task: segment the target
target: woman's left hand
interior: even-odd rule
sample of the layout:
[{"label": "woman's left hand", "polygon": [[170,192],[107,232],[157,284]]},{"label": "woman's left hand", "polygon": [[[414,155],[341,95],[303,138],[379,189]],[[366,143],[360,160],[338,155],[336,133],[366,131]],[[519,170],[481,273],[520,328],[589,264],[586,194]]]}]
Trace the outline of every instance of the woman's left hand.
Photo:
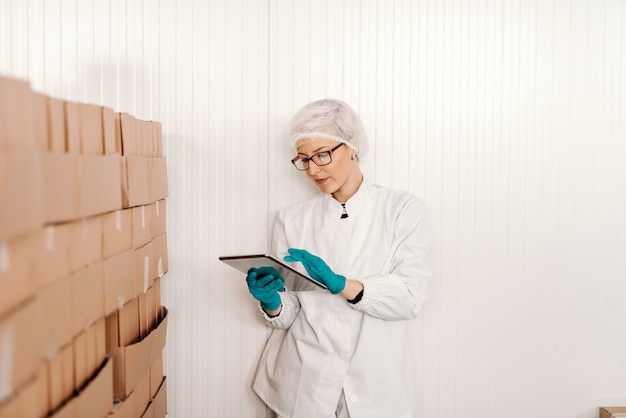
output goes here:
[{"label": "woman's left hand", "polygon": [[346,285],[346,277],[335,274],[325,262],[320,258],[302,249],[288,248],[289,255],[283,258],[288,262],[301,262],[308,273],[311,277],[323,283],[327,286],[329,291],[333,294],[338,294],[342,292]]}]

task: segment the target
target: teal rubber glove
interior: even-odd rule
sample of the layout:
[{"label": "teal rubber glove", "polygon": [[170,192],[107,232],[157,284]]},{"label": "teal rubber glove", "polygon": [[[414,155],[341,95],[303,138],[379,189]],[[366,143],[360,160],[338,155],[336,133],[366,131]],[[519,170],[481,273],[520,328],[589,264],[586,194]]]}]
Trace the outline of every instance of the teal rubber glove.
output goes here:
[{"label": "teal rubber glove", "polygon": [[281,299],[278,292],[284,290],[284,280],[278,271],[272,267],[261,267],[259,268],[253,268],[249,269],[246,279],[250,293],[260,302],[263,309],[267,311],[271,311],[278,310],[281,305]]},{"label": "teal rubber glove", "polygon": [[329,291],[333,294],[339,294],[345,289],[346,283],[346,277],[335,274],[325,262],[320,258],[312,254],[305,250],[300,249],[288,248],[289,255],[284,257],[284,260],[290,262],[301,262],[308,273],[311,277],[323,283],[327,286]]}]

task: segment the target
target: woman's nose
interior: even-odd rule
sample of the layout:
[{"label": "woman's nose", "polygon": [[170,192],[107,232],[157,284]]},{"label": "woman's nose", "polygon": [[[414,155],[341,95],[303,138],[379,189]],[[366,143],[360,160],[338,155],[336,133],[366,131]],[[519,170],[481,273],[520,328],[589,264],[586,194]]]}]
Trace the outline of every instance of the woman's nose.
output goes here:
[{"label": "woman's nose", "polygon": [[319,167],[314,163],[315,162],[309,161],[309,165],[307,169],[307,171],[310,175],[314,175],[315,173],[319,171]]}]

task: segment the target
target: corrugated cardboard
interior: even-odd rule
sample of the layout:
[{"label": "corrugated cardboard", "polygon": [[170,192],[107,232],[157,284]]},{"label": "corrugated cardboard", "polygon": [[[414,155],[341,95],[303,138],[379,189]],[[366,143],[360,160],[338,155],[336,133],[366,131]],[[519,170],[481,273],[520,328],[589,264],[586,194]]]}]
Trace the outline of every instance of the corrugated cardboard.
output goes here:
[{"label": "corrugated cardboard", "polygon": [[167,381],[166,377],[163,377],[163,380],[159,389],[157,393],[154,397],[152,401],[152,405],[154,406],[154,418],[164,418],[168,415],[167,406]]},{"label": "corrugated cardboard", "polygon": [[158,353],[155,360],[150,367],[150,378],[151,398],[155,397],[158,392],[161,385],[164,377],[163,366],[163,352]]},{"label": "corrugated cardboard", "polygon": [[48,357],[45,362],[47,371],[47,407],[48,410],[53,410],[59,407],[62,403],[71,398],[74,390],[73,378],[74,370],[74,345],[70,342],[63,347],[52,357]]},{"label": "corrugated cardboard", "polygon": [[117,309],[121,309],[125,304],[136,296],[134,288],[134,250],[128,250],[122,253],[104,260],[104,307],[106,316],[113,312]]},{"label": "corrugated cardboard", "polygon": [[167,310],[163,306],[162,311],[163,315],[158,327],[154,330],[144,339],[134,344],[122,347],[110,347],[108,352],[112,355],[114,362],[114,396],[120,399],[126,398],[137,385],[143,376],[147,373],[150,366],[165,346],[166,332],[168,319]]},{"label": "corrugated cardboard", "polygon": [[53,413],[49,418],[73,418],[96,417],[106,417],[112,406],[112,361],[108,357],[97,373],[85,388],[75,396],[59,410]]},{"label": "corrugated cardboard", "polygon": [[154,277],[161,277],[169,271],[168,253],[167,238],[167,233],[163,233],[152,240],[153,250],[153,271],[156,276]]},{"label": "corrugated cardboard", "polygon": [[82,155],[104,155],[103,125],[102,120],[102,110],[101,106],[90,104],[82,103],[79,105],[80,113],[80,129],[81,151]]},{"label": "corrugated cardboard", "polygon": [[112,155],[94,156],[82,156],[80,161],[79,182],[79,215],[85,217],[121,209],[122,207],[122,195],[120,187],[121,181],[121,174],[120,157],[117,153]]},{"label": "corrugated cardboard", "polygon": [[152,202],[166,198],[168,194],[167,162],[166,157],[151,158],[151,177],[150,200]]},{"label": "corrugated cardboard", "polygon": [[143,205],[151,203],[150,198],[151,176],[151,159],[142,157],[123,156],[121,160],[121,176],[122,206],[126,208]]},{"label": "corrugated cardboard", "polygon": [[136,405],[134,392],[132,392],[125,400],[121,401],[117,401],[114,405],[112,409],[107,416],[107,418],[136,418],[135,412],[136,410]]},{"label": "corrugated cardboard", "polygon": [[2,367],[0,374],[0,403],[14,395],[15,391],[35,376],[43,356],[43,334],[40,303],[36,298],[32,298],[24,305],[0,320],[0,363]]},{"label": "corrugated cardboard", "polygon": [[31,297],[34,291],[34,284],[32,279],[31,260],[33,240],[30,235],[7,241],[0,241],[0,319],[9,311],[17,307]]},{"label": "corrugated cardboard", "polygon": [[156,304],[155,289],[153,285],[144,293],[139,295],[138,299],[139,303],[139,315],[140,333],[140,337],[144,338],[155,328],[159,318],[156,314]]},{"label": "corrugated cardboard", "polygon": [[102,248],[102,220],[100,216],[87,217],[70,223],[70,237],[69,254],[70,268],[71,272],[77,271],[94,262],[101,260]]},{"label": "corrugated cardboard", "polygon": [[138,143],[136,121],[135,117],[126,113],[119,113],[120,122],[122,153],[123,156],[139,156],[138,149]]},{"label": "corrugated cardboard", "polygon": [[64,102],[60,100],[49,97],[46,98],[47,108],[48,143],[48,151],[54,153],[65,153],[66,150],[65,145],[65,139],[66,135],[65,130],[65,119]]},{"label": "corrugated cardboard", "polygon": [[104,316],[103,277],[103,262],[97,262],[71,276],[72,286],[72,331],[73,335],[77,335],[94,322]]},{"label": "corrugated cardboard", "polygon": [[35,149],[41,152],[47,152],[48,148],[48,135],[49,137],[47,119],[47,100],[46,95],[38,92],[32,92],[31,110],[32,114],[33,136]]},{"label": "corrugated cardboard", "polygon": [[72,341],[71,317],[72,313],[71,304],[71,285],[70,276],[64,279],[42,288],[38,291],[37,296],[41,304],[45,355],[49,357],[54,357],[61,348]]},{"label": "corrugated cardboard", "polygon": [[152,213],[151,216],[151,234],[153,238],[162,234],[166,232],[166,200],[162,199],[155,202],[151,204]]},{"label": "corrugated cardboard", "polygon": [[142,205],[131,208],[132,214],[132,248],[137,249],[150,242],[152,237],[151,230],[151,224],[152,210],[150,205]]},{"label": "corrugated cardboard", "polygon": [[159,121],[155,121],[156,135],[156,150],[155,148],[156,157],[160,157],[164,156],[163,150],[162,129],[162,125]]},{"label": "corrugated cardboard", "polygon": [[32,235],[33,239],[33,265],[35,286],[38,288],[62,279],[70,275],[70,260],[69,256],[70,236],[70,224],[60,224],[47,226],[39,229]]},{"label": "corrugated cardboard", "polygon": [[601,407],[600,410],[600,418],[609,418],[626,417],[626,406],[624,407]]},{"label": "corrugated cardboard", "polygon": [[147,370],[143,377],[139,381],[139,382],[133,391],[136,397],[135,404],[136,405],[135,412],[135,417],[141,417],[147,409],[152,399],[150,391],[150,377],[149,370]]},{"label": "corrugated cardboard", "polygon": [[70,221],[78,218],[78,187],[79,165],[79,156],[75,155],[58,153],[44,153],[40,156],[42,158],[44,213],[44,222],[48,224]]},{"label": "corrugated cardboard", "polygon": [[80,128],[80,105],[81,104],[69,101],[64,101],[65,138],[65,152],[77,155],[81,153]]},{"label": "corrugated cardboard", "polygon": [[34,230],[43,225],[43,190],[40,153],[33,151],[16,151],[8,154],[0,153],[0,240],[9,240]]},{"label": "corrugated cardboard", "polygon": [[107,259],[126,251],[132,248],[132,208],[113,211],[102,215],[102,258]]},{"label": "corrugated cardboard", "polygon": [[110,353],[113,349],[133,344],[140,340],[139,311],[139,306],[138,299],[132,299],[120,309],[114,312],[106,317],[106,335],[107,353]]},{"label": "corrugated cardboard", "polygon": [[112,108],[105,107],[101,107],[102,127],[102,132],[104,147],[104,154],[108,155],[117,153],[121,155],[121,150],[116,150],[116,122],[115,113]]},{"label": "corrugated cardboard", "polygon": [[154,258],[152,241],[143,247],[135,250],[134,272],[135,288],[135,294],[138,295],[147,291],[151,287],[156,276]]},{"label": "corrugated cardboard", "polygon": [[2,119],[0,121],[0,151],[11,152],[16,151],[31,150],[35,150],[32,105],[32,99],[33,93],[27,81],[0,77],[0,113]]},{"label": "corrugated cardboard", "polygon": [[4,403],[0,404],[0,417],[5,418],[40,418],[46,415],[47,409],[46,389],[45,376],[38,372],[34,377],[21,388],[18,391],[15,395]]}]

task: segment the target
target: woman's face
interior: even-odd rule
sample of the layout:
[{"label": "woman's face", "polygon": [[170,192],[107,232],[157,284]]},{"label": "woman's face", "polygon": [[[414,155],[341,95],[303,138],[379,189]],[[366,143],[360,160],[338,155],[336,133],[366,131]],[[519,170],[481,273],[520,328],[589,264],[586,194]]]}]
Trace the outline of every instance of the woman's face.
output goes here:
[{"label": "woman's face", "polygon": [[[305,170],[306,174],[317,186],[324,193],[330,193],[337,201],[344,202],[352,196],[358,189],[362,180],[362,175],[356,158],[350,158],[356,153],[346,145],[342,145],[331,153],[332,163],[321,166],[316,165],[313,161],[309,161],[308,169]],[[298,156],[305,158],[309,158],[321,152],[329,151],[339,145],[338,142],[325,139],[317,139],[297,147]]]}]

